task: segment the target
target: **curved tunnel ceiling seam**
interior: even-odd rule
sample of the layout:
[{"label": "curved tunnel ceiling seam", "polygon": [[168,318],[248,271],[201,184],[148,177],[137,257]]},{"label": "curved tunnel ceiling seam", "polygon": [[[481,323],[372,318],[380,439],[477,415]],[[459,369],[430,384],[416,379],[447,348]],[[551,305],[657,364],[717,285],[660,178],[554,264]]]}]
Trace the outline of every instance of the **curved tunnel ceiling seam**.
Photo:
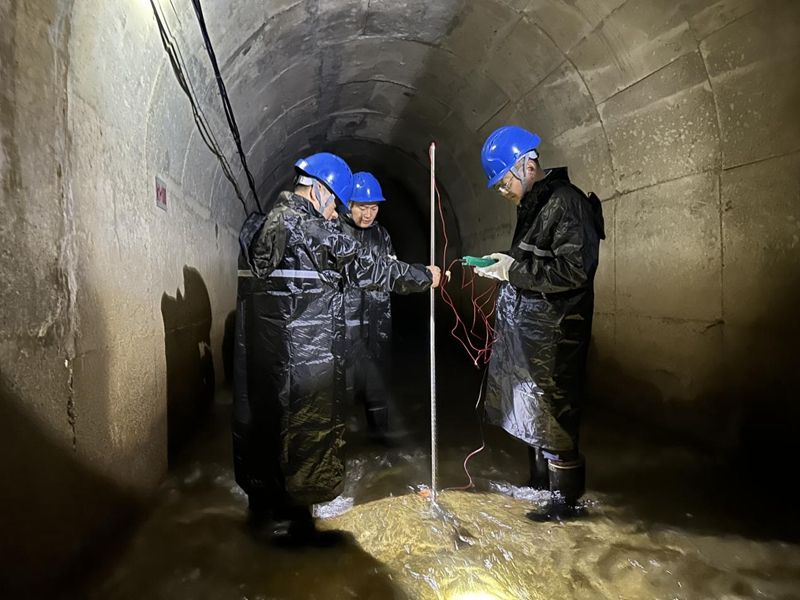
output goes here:
[{"label": "curved tunnel ceiling seam", "polygon": [[350,36],[340,39],[327,42],[323,40],[319,42],[318,48],[331,48],[329,47],[349,44],[355,41],[380,41],[389,42],[402,41],[420,45],[430,49],[440,50],[454,56],[457,56],[453,51],[446,47],[442,46],[437,42],[431,42],[411,37],[406,34],[396,35],[388,35],[383,33],[381,34],[373,34]]},{"label": "curved tunnel ceiling seam", "polygon": [[608,21],[617,15],[617,13],[621,11],[629,4],[631,0],[626,0],[613,9],[607,14],[599,20],[597,24],[589,31],[575,42],[570,50],[573,50],[583,43],[588,39],[599,32]]},{"label": "curved tunnel ceiling seam", "polygon": [[192,143],[198,133],[196,125],[193,126],[189,135],[186,142],[183,155],[183,163],[181,171],[181,177],[180,179],[182,187],[185,187],[186,168],[189,162],[190,150],[192,146]]},{"label": "curved tunnel ceiling seam", "polygon": [[710,92],[712,97],[715,115],[715,122],[717,129],[717,138],[719,146],[716,160],[718,164],[716,166],[719,170],[725,163],[724,158],[725,150],[725,146],[723,142],[723,128],[722,119],[719,107],[718,97],[709,70],[706,56],[698,41],[698,50]]},{"label": "curved tunnel ceiling seam", "polygon": [[[292,136],[300,133],[305,130],[322,124],[334,117],[339,117],[351,115],[378,115],[397,121],[398,119],[379,111],[371,110],[354,110],[350,111],[345,111],[326,113],[328,117],[323,117],[311,122],[307,123],[289,135],[287,135],[287,139]],[[253,144],[248,152],[252,151],[256,144],[264,139],[264,134],[271,130],[274,125],[285,116],[289,114],[288,110],[283,113],[270,124]],[[313,96],[309,98],[318,98],[318,96]]]},{"label": "curved tunnel ceiling seam", "polygon": [[766,154],[750,161],[745,161],[727,166],[723,166],[719,169],[722,173],[736,170],[740,168],[754,165],[776,159],[786,157],[800,156],[800,148],[799,148],[789,152],[785,152]]},{"label": "curved tunnel ceiling seam", "polygon": [[512,106],[516,107],[516,103],[514,103],[508,98],[505,103],[480,125],[475,131],[476,134],[486,127],[488,123],[492,122],[501,113],[509,107]]},{"label": "curved tunnel ceiling seam", "polygon": [[311,101],[320,98],[320,95],[314,95],[310,96],[307,96],[284,110],[265,127],[261,128],[261,131],[248,150],[248,154],[252,153],[255,147],[260,143],[273,127],[294,111]]},{"label": "curved tunnel ceiling seam", "polygon": [[[146,111],[147,115],[145,122],[145,131],[143,149],[143,164],[148,165],[148,145],[151,119],[156,112],[153,108],[154,99],[163,73],[168,62],[166,58],[162,57],[160,64],[156,70],[156,74],[153,80],[150,91],[148,95],[148,102]],[[196,126],[191,129],[194,131]],[[183,178],[183,170],[182,175]]]},{"label": "curved tunnel ceiling seam", "polygon": [[[692,85],[687,86],[677,90],[670,94],[660,96],[655,100],[641,106],[629,110],[623,115],[607,119],[607,123],[614,124],[622,120],[627,120],[632,116],[636,116],[651,110],[656,104],[673,102],[679,96],[686,93],[695,91],[702,88],[709,92],[713,96],[713,90],[708,79],[703,79]],[[613,100],[613,98],[596,105],[599,110]]]},{"label": "curved tunnel ceiling seam", "polygon": [[554,68],[541,77],[541,79],[533,84],[532,87],[526,89],[522,92],[520,97],[517,101],[522,101],[525,97],[529,95],[536,90],[538,90],[549,78],[560,70],[566,63],[566,55],[565,59],[557,64]]},{"label": "curved tunnel ceiling seam", "polygon": [[649,183],[631,189],[627,189],[623,192],[619,192],[613,199],[618,200],[633,194],[647,191],[668,184],[680,181],[689,177],[708,176],[716,175],[720,173],[720,169],[715,167],[711,167],[694,171],[687,171],[675,176],[660,180],[653,183]]},{"label": "curved tunnel ceiling seam", "polygon": [[329,48],[335,46],[346,46],[354,41],[363,42],[361,41],[369,42],[373,41],[384,42],[403,42],[423,46],[425,49],[439,51],[450,56],[455,57],[460,56],[448,48],[435,43],[427,42],[404,36],[388,36],[384,34],[377,34],[375,35],[368,35],[356,36],[335,40],[328,42],[321,42],[318,48]]},{"label": "curved tunnel ceiling seam", "polygon": [[337,111],[333,111],[326,113],[329,117],[342,117],[352,115],[378,115],[387,117],[395,121],[400,120],[400,118],[389,114],[384,113],[375,109],[361,108],[363,109],[353,109]]},{"label": "curved tunnel ceiling seam", "polygon": [[[421,98],[429,99],[439,104],[448,111],[443,118],[430,120],[432,127],[438,127],[452,117],[457,118],[461,121],[464,127],[476,133],[480,130],[480,127],[476,129],[471,128],[465,123],[456,109],[432,94],[420,93],[418,89],[416,95]],[[261,128],[262,132],[251,146],[248,152],[252,151],[253,147],[263,138],[264,134],[294,111],[313,99],[320,99],[323,95],[317,94],[302,99],[290,107],[281,112],[276,118],[265,127]],[[379,110],[371,109],[362,110],[354,109],[329,113],[330,116],[341,116],[349,114],[376,114],[383,115],[394,120],[399,120],[399,118]],[[511,101],[507,99],[505,103],[493,114],[492,118],[501,112]],[[396,83],[380,79],[373,80],[380,83]],[[340,83],[338,87],[343,87],[355,82]],[[296,131],[300,131],[312,125],[308,124]],[[324,118],[312,123],[319,124]],[[401,84],[395,84],[408,90]]]},{"label": "curved tunnel ceiling seam", "polygon": [[[267,133],[276,125],[290,115],[290,113],[306,104],[310,99],[317,99],[321,97],[320,95],[315,95],[304,98],[285,110],[264,128],[248,150],[248,154],[252,153],[253,149],[265,138]],[[396,122],[400,120],[400,117],[396,117],[392,114],[385,113],[378,110],[353,110],[349,111],[341,111],[337,113],[330,113],[331,116],[345,116],[349,114],[370,114],[383,116]],[[444,118],[438,121],[432,120],[429,127],[434,128],[439,126],[452,116],[460,121],[464,127],[468,127],[461,117],[453,108],[446,104],[442,103],[435,97],[431,96],[433,100],[438,102],[450,110]],[[314,121],[306,124],[291,134],[293,135],[310,127],[322,124],[329,119],[322,117]],[[423,93],[422,97],[429,97]]]},{"label": "curved tunnel ceiling seam", "polygon": [[[427,170],[428,166],[418,158],[414,152],[400,145],[388,143],[385,140],[367,137],[355,133],[345,138],[340,137],[329,141],[331,143],[345,143],[350,139],[373,144],[383,145],[403,154],[417,166],[422,169]],[[279,178],[275,177],[275,173],[286,169],[286,164],[278,164],[268,173],[262,175],[262,182],[272,179],[270,194],[273,194],[275,186],[280,184]],[[443,151],[452,162],[459,174],[460,178],[464,179],[463,168],[455,154],[446,148],[436,148],[441,153]],[[309,127],[323,123],[326,119],[321,119],[309,125]]]},{"label": "curved tunnel ceiling seam", "polygon": [[[695,36],[698,46],[704,42],[710,37],[717,34],[734,25],[743,19],[751,15],[759,9],[755,7],[734,18],[720,27],[710,30],[709,33],[704,36],[700,35]],[[687,15],[685,19],[689,25],[690,30],[695,33],[699,33]]]},{"label": "curved tunnel ceiling seam", "polygon": [[608,162],[611,172],[611,179],[613,183],[614,194],[605,200],[618,197],[621,193],[619,183],[619,172],[612,152],[609,138],[605,122],[600,112],[598,104],[595,99],[582,71],[578,69],[573,60],[570,56],[565,54],[566,60],[580,79],[581,83],[591,102],[595,115],[603,133],[603,137],[609,156]]},{"label": "curved tunnel ceiling seam", "polygon": [[[333,143],[340,143],[345,142],[349,139],[352,139],[385,145],[385,146],[396,149],[413,158],[418,164],[422,165],[415,156],[414,151],[408,149],[401,145],[387,142],[385,140],[354,133],[346,137],[338,137],[327,141]],[[455,154],[446,148],[441,148],[439,152],[443,152],[456,164],[459,171],[463,171]],[[310,124],[297,132],[297,134],[308,128],[317,126],[325,122],[327,119],[320,119]],[[285,165],[278,165],[268,174],[271,175],[281,169],[285,168]],[[302,146],[307,146],[307,143]],[[396,122],[400,120],[395,119]]]},{"label": "curved tunnel ceiling seam", "polygon": [[[367,112],[361,111],[348,111],[339,114],[339,116],[356,115],[377,115],[383,117],[385,121],[392,121],[396,124],[402,122],[402,118],[390,114],[382,113],[378,111]],[[394,143],[390,143],[385,140],[354,133],[350,137],[366,141],[375,142],[379,142],[407,153],[414,155],[412,151],[399,144]],[[297,136],[305,130],[316,128],[331,120],[327,116],[308,123],[291,134],[286,136],[286,142],[293,136]],[[458,165],[457,156],[446,147],[440,147],[439,152],[443,151]],[[349,138],[338,137],[330,141],[345,140]],[[280,166],[268,174],[271,175],[277,170],[284,167]],[[258,142],[262,141],[265,136],[260,136]],[[326,137],[330,130],[330,128],[325,131]],[[249,152],[251,153],[256,144],[255,143]],[[458,168],[459,172],[463,171],[460,166]]]},{"label": "curved tunnel ceiling seam", "polygon": [[526,19],[542,36],[548,40],[552,47],[559,51],[563,57],[563,60],[545,75],[529,89],[523,92],[520,97],[520,100],[530,94],[536,89],[552,75],[560,69],[566,61],[570,60],[566,52],[560,48],[548,31],[541,26],[538,20],[532,19]]},{"label": "curved tunnel ceiling seam", "polygon": [[221,70],[224,72],[241,54],[246,49],[250,49],[258,37],[264,34],[271,21],[281,17],[281,15],[286,14],[292,11],[302,4],[306,4],[306,0],[300,0],[268,16],[267,20],[263,23],[250,34],[245,39],[241,44],[232,50],[230,54],[221,65]]},{"label": "curved tunnel ceiling seam", "polygon": [[694,50],[674,56],[662,65],[638,78],[626,83],[625,87],[618,90],[598,101],[595,102],[598,107],[612,100],[641,83],[656,75],[677,61],[695,52],[700,53],[699,46],[694,49]]},{"label": "curved tunnel ceiling seam", "polygon": [[347,85],[370,83],[384,83],[393,85],[417,92],[419,92],[419,88],[403,82],[380,77],[374,77],[376,78],[358,79],[350,80],[336,84],[340,87]]}]

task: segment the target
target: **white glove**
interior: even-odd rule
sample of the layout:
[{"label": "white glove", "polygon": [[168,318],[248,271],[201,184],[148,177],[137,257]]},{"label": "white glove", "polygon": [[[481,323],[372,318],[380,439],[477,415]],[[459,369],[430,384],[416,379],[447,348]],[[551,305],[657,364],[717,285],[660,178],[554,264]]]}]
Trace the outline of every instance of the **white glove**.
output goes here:
[{"label": "white glove", "polygon": [[493,253],[482,258],[492,258],[497,260],[497,262],[486,267],[475,267],[475,273],[483,277],[494,279],[501,281],[508,281],[509,275],[509,270],[514,261],[513,257],[500,253]]}]

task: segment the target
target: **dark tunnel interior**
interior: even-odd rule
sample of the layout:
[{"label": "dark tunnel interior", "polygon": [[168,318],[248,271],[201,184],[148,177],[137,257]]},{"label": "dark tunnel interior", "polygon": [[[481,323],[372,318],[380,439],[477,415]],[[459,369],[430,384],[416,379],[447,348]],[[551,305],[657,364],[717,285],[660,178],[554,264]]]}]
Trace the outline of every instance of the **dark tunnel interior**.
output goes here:
[{"label": "dark tunnel interior", "polygon": [[[483,141],[498,125],[515,124],[539,133],[544,167],[568,166],[572,182],[601,199],[607,235],[600,248],[581,442],[588,461],[587,521],[538,529],[520,517],[522,506],[539,500],[519,488],[528,471],[525,448],[496,428],[481,429],[473,411],[483,376],[450,333],[457,317],[471,323],[473,298],[489,288],[461,287],[462,267],[455,265],[447,288],[457,313],[436,296],[440,471],[444,487],[464,484],[463,459],[485,438],[487,448],[469,463],[481,494],[448,491],[453,513],[438,530],[414,503],[431,476],[428,371],[429,295],[394,296],[391,384],[406,441],[379,451],[364,438],[358,410],[349,421],[347,507],[319,520],[350,535],[336,559],[321,550],[293,554],[259,547],[242,532],[246,501],[231,475],[229,423],[240,226],[256,205],[230,129],[195,10],[195,0],[41,0],[35,3],[0,0],[0,415],[4,451],[0,460],[0,597],[152,597],[575,598],[791,598],[800,584],[800,524],[793,512],[793,475],[800,450],[797,349],[800,338],[800,115],[800,4],[794,0],[288,0],[201,0],[202,11],[263,210],[292,182],[294,161],[315,151],[335,152],[355,169],[374,172],[387,198],[378,215],[402,260],[427,264],[429,259],[429,144],[436,142],[436,170],[444,221],[436,226],[436,264],[508,248],[516,217],[515,208],[486,188],[479,155]],[[448,527],[468,531],[452,552]]]}]

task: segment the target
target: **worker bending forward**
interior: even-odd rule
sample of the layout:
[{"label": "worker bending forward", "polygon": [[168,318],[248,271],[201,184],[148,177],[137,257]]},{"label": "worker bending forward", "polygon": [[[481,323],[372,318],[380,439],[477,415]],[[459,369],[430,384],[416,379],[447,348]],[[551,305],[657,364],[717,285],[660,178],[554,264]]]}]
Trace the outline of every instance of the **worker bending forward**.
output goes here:
[{"label": "worker bending forward", "polygon": [[498,261],[490,266],[476,269],[477,274],[502,281],[498,291],[495,330],[496,336],[488,369],[485,408],[486,419],[529,445],[531,486],[553,491],[553,502],[545,510],[528,515],[534,519],[560,519],[574,514],[585,485],[585,462],[579,451],[579,417],[592,324],[594,297],[593,282],[598,263],[599,241],[604,238],[602,208],[594,193],[588,196],[570,182],[566,167],[544,171],[539,164],[539,136],[514,125],[496,129],[486,140],[480,155],[489,186],[517,206],[517,220],[510,251],[488,255]]}]

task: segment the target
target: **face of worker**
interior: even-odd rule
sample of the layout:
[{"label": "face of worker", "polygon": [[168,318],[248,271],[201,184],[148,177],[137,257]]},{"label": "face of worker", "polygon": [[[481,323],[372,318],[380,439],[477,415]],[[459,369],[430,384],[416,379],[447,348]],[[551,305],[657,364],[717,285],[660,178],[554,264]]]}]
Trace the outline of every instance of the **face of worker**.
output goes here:
[{"label": "face of worker", "polygon": [[361,228],[367,228],[373,224],[377,216],[379,209],[378,203],[370,203],[354,202],[350,204],[351,214],[356,225]]},{"label": "face of worker", "polygon": [[524,181],[520,180],[511,170],[492,188],[515,205],[519,205],[524,195],[533,187],[533,183],[538,179],[541,172],[537,162],[534,160],[528,160]]}]

